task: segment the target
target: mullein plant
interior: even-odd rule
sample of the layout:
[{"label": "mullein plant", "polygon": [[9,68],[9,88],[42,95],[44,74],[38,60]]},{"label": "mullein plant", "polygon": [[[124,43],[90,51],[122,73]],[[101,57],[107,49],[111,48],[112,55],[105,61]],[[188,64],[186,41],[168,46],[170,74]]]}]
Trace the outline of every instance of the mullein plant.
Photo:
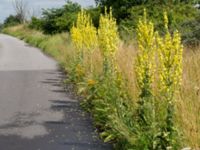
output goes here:
[{"label": "mullein plant", "polygon": [[[168,27],[168,19],[166,11],[164,14],[165,33],[164,37],[160,36],[157,32],[154,31],[154,25],[150,22],[146,20],[146,11],[144,11],[144,18],[140,20],[137,28],[138,46],[139,49],[137,57],[136,70],[137,81],[140,92],[139,98],[138,115],[138,124],[137,143],[136,141],[137,148],[144,149],[149,149],[154,150],[161,149],[166,150],[173,149],[173,150],[177,149],[178,143],[178,136],[175,127],[174,112],[175,114],[175,95],[178,90],[181,83],[182,71],[182,59],[183,47],[181,43],[181,39],[178,31],[174,31],[173,37],[170,33]],[[158,90],[156,90],[156,85],[158,85]],[[163,108],[156,108],[161,106]],[[163,111],[165,112],[163,116]]]},{"label": "mullein plant", "polygon": [[175,127],[175,99],[176,94],[178,91],[182,81],[182,72],[183,46],[181,43],[181,37],[178,31],[175,31],[172,36],[169,31],[167,14],[168,13],[164,12],[165,34],[164,38],[159,36],[158,34],[157,37],[157,46],[159,62],[159,71],[158,69],[159,75],[159,91],[161,98],[162,101],[165,101],[166,105],[165,120],[165,125],[162,132],[162,139],[165,139],[162,146],[160,147],[163,149],[177,149],[176,146],[178,142],[178,137],[177,131]]},{"label": "mullein plant", "polygon": [[98,37],[99,47],[103,60],[103,70],[102,74],[99,79],[99,83],[96,87],[95,99],[92,101],[94,106],[94,112],[93,110],[94,117],[97,123],[97,125],[103,127],[101,135],[106,142],[115,139],[122,130],[119,130],[119,126],[121,125],[120,121],[123,122],[122,118],[127,115],[125,114],[128,110],[124,102],[126,98],[127,101],[126,93],[124,90],[123,80],[117,68],[116,61],[116,54],[118,50],[120,40],[119,39],[119,35],[116,21],[112,14],[112,9],[111,7],[108,14],[108,10],[105,7],[105,13],[100,16],[100,22],[98,32]]},{"label": "mullein plant", "polygon": [[[91,79],[86,82],[89,86],[89,90],[87,89],[88,96],[86,99],[90,107],[95,120],[96,125],[102,131],[101,136],[107,141],[118,139],[124,139],[125,143],[121,142],[121,149],[132,149],[155,150],[162,149],[166,150],[173,149],[177,149],[175,146],[176,144],[174,120],[174,108],[175,95],[181,83],[182,65],[182,53],[183,49],[178,31],[171,35],[168,28],[168,23],[167,14],[164,15],[166,36],[161,36],[156,32],[155,32],[153,23],[146,20],[146,11],[144,11],[144,17],[139,22],[137,30],[138,44],[138,52],[136,62],[136,74],[138,86],[140,92],[139,96],[138,107],[136,116],[125,88],[123,78],[117,68],[115,55],[118,49],[119,43],[119,36],[116,21],[112,15],[112,8],[108,14],[106,7],[105,9],[105,14],[100,16],[100,23],[97,36],[96,30],[92,25],[90,17],[82,10],[79,14],[76,24],[72,27],[71,34],[72,40],[76,49],[75,65],[74,66],[75,70],[71,76],[77,75],[75,82],[80,82],[80,76],[84,76],[84,60],[87,53],[91,58],[93,51],[98,44],[103,60],[103,72],[96,81]],[[156,103],[161,103],[165,101],[162,113],[165,112],[165,115],[160,115],[160,111],[157,107],[160,105]],[[133,118],[137,117],[137,123]],[[159,85],[159,90],[156,89],[157,85]],[[92,65],[89,70],[92,72]],[[92,64],[92,57],[90,63]]]},{"label": "mullein plant", "polygon": [[115,63],[115,55],[118,49],[119,43],[119,35],[117,26],[116,19],[113,18],[112,13],[112,9],[111,7],[109,13],[107,13],[107,8],[105,8],[105,14],[100,16],[100,22],[98,32],[99,45],[102,57],[103,57],[103,70],[105,74],[110,71],[111,71],[113,66]]},{"label": "mullein plant", "polygon": [[74,71],[72,71],[75,75],[77,78],[77,80],[79,80],[84,76],[85,72],[84,62],[86,55],[88,58],[90,67],[90,71],[91,75],[93,71],[92,62],[92,54],[95,49],[97,46],[97,33],[96,29],[92,23],[92,21],[89,15],[82,9],[80,13],[78,13],[76,24],[74,24],[71,30],[71,36],[73,44],[75,47],[76,53],[75,51],[74,67],[72,67]]},{"label": "mullein plant", "polygon": [[156,133],[157,127],[156,123],[155,104],[155,100],[153,92],[153,85],[155,73],[155,53],[156,49],[155,36],[154,26],[152,22],[148,21],[147,20],[146,14],[146,10],[144,10],[144,15],[142,19],[140,19],[138,25],[137,30],[138,52],[136,62],[136,73],[137,81],[140,93],[139,97],[138,106],[138,129],[137,142],[137,147],[141,149],[148,149],[155,150],[156,148]]}]

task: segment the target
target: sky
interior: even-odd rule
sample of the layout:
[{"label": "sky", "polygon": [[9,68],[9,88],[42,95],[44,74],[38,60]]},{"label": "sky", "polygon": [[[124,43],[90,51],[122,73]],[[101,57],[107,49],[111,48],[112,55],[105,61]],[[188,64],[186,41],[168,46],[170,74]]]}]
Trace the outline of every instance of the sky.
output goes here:
[{"label": "sky", "polygon": [[[41,9],[44,8],[50,8],[59,7],[66,3],[66,0],[23,0],[27,3],[28,7],[29,10],[31,14],[33,14],[37,16],[41,13]],[[10,14],[14,14],[14,11],[12,1],[14,0],[0,0],[0,23],[2,23],[6,17],[10,15]],[[72,0],[70,1],[76,2],[80,4],[84,7],[86,7],[90,6],[95,5],[95,4],[94,0]]]}]

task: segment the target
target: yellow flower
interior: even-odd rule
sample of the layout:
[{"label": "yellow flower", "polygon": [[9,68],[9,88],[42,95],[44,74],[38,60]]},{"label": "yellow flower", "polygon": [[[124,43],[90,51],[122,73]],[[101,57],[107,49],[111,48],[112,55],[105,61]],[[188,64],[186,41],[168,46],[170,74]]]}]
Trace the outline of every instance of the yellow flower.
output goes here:
[{"label": "yellow flower", "polygon": [[92,86],[96,84],[96,81],[92,79],[89,79],[87,82],[89,86]]},{"label": "yellow flower", "polygon": [[154,26],[152,22],[148,22],[146,18],[146,10],[144,10],[144,15],[143,19],[139,20],[139,23],[137,29],[137,33],[138,49],[139,47],[138,52],[137,59],[136,72],[138,84],[141,90],[145,88],[145,87],[149,87],[151,90],[151,85],[153,81],[154,71],[155,66],[154,62],[155,54],[155,37],[156,33],[154,31]]},{"label": "yellow flower", "polygon": [[76,24],[71,28],[71,36],[72,42],[75,48],[76,52],[75,59],[75,63],[82,64],[83,64],[86,55],[88,58],[89,61],[90,59],[90,69],[92,73],[92,53],[96,48],[98,44],[97,35],[97,31],[95,27],[93,26],[92,21],[89,15],[82,9],[81,12],[78,13]]},{"label": "yellow flower", "polygon": [[76,66],[76,74],[78,77],[82,77],[85,73],[85,71],[83,67],[79,64]]},{"label": "yellow flower", "polygon": [[164,16],[166,31],[167,32],[165,36],[163,37],[157,36],[157,41],[160,65],[159,70],[160,82],[161,80],[160,86],[160,90],[173,93],[177,88],[175,88],[181,84],[182,72],[182,61],[183,47],[181,43],[181,37],[177,30],[174,32],[173,36],[169,33],[168,26],[168,21],[166,12],[165,11]]},{"label": "yellow flower", "polygon": [[75,25],[74,24],[71,30],[71,33],[72,41],[78,52],[86,50],[91,52],[96,48],[97,44],[97,32],[95,27],[93,25],[90,16],[82,9],[80,13],[78,13],[77,21]]},{"label": "yellow flower", "polygon": [[100,22],[98,32],[99,45],[102,55],[106,57],[114,57],[115,54],[118,48],[119,42],[119,36],[117,26],[116,20],[113,18],[112,13],[112,9],[110,9],[110,13],[108,15],[107,10],[105,7],[105,15],[101,15],[100,18]]},{"label": "yellow flower", "polygon": [[164,21],[165,29],[169,30],[168,29],[168,25],[169,23],[167,13],[165,10],[164,15]]}]

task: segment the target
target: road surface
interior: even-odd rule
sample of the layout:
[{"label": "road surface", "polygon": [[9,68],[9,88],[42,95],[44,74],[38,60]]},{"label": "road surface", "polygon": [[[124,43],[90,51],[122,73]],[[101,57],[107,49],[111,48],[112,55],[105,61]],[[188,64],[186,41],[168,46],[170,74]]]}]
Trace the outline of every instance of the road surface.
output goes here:
[{"label": "road surface", "polygon": [[62,85],[63,74],[58,68],[56,61],[46,56],[38,49],[34,48],[15,38],[6,35],[0,34],[0,150],[104,150],[111,149],[111,146],[103,143],[94,131],[90,117],[80,109],[78,101],[68,97]]}]

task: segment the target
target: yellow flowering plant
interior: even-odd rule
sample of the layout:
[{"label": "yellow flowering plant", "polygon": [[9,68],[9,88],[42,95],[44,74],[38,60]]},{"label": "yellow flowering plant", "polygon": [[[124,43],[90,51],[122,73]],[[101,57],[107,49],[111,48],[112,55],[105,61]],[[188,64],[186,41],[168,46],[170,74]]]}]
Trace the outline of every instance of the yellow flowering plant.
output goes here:
[{"label": "yellow flowering plant", "polygon": [[[156,134],[158,133],[156,119],[155,105],[155,101],[153,93],[153,85],[155,73],[155,58],[156,44],[155,37],[156,34],[154,30],[154,26],[152,22],[151,21],[147,21],[147,17],[146,10],[144,10],[144,15],[142,19],[140,19],[137,28],[137,35],[138,49],[135,69],[136,67],[136,74],[138,87],[140,92],[138,104],[138,108],[137,112],[139,116],[137,120],[138,124],[137,130],[139,131],[137,136],[137,140],[138,140],[136,143],[137,147],[144,149],[145,147],[149,149],[155,150],[157,141],[156,140]],[[142,148],[138,145],[142,144]],[[144,143],[141,143],[142,140]]]},{"label": "yellow flowering plant", "polygon": [[98,37],[99,47],[103,61],[103,74],[100,75],[98,79],[98,84],[96,84],[92,90],[89,99],[90,103],[91,101],[91,106],[96,106],[93,109],[94,118],[99,126],[104,128],[100,129],[103,131],[100,135],[104,140],[106,142],[111,141],[116,139],[120,135],[116,131],[120,131],[120,134],[124,135],[128,132],[121,132],[125,130],[120,130],[122,126],[125,126],[128,121],[132,117],[127,117],[127,115],[131,116],[132,112],[129,111],[131,107],[131,103],[128,104],[129,98],[125,86],[125,81],[117,69],[116,60],[116,53],[119,47],[119,35],[116,20],[112,14],[112,9],[111,7],[108,14],[108,11],[105,7],[105,13],[100,16],[100,20],[98,32]]},{"label": "yellow flowering plant", "polygon": [[168,19],[167,14],[168,13],[164,12],[164,16],[165,30],[166,33],[164,37],[159,37],[161,36],[157,35],[157,46],[159,61],[159,85],[160,95],[163,101],[166,101],[166,106],[164,106],[166,109],[166,116],[165,120],[166,120],[164,128],[162,135],[166,139],[168,139],[163,142],[164,147],[167,147],[173,149],[178,149],[174,146],[176,146],[177,139],[178,137],[176,129],[174,124],[175,120],[174,119],[175,111],[174,109],[176,92],[177,92],[181,84],[182,78],[182,72],[183,46],[181,43],[181,37],[178,31],[175,31],[172,36],[169,31],[168,24]]},{"label": "yellow flowering plant", "polygon": [[[140,19],[138,24],[137,31],[137,36],[138,46],[139,50],[137,55],[136,72],[138,85],[141,91],[141,95],[153,94],[152,93],[152,83],[154,79],[154,68],[155,64],[154,62],[155,48],[156,50],[155,43],[155,37],[154,26],[152,22],[148,22],[146,18],[146,10],[144,10],[144,15],[143,19]],[[148,86],[148,90],[147,88]]]},{"label": "yellow flowering plant", "polygon": [[[77,76],[78,80],[80,79],[80,75],[82,76],[85,74],[83,73],[76,72],[76,70],[83,70],[81,71],[85,70],[83,64],[86,56],[89,61],[90,69],[91,74],[93,72],[92,61],[92,54],[95,49],[97,46],[97,31],[95,27],[93,26],[92,21],[89,15],[82,9],[80,13],[78,13],[76,24],[74,24],[71,30],[71,36],[73,44],[76,50],[76,55],[74,68],[72,72]],[[81,68],[82,66],[82,69]]]},{"label": "yellow flowering plant", "polygon": [[168,28],[168,21],[166,11],[164,14],[165,26],[166,34],[164,38],[157,36],[157,40],[159,59],[159,73],[160,85],[159,89],[165,93],[173,92],[172,93],[172,97],[178,86],[180,86],[182,78],[182,62],[183,56],[182,58],[183,50],[183,46],[181,43],[181,37],[178,31],[175,31],[172,37],[171,35]]},{"label": "yellow flowering plant", "polygon": [[[112,69],[113,65],[115,59],[115,55],[118,49],[119,43],[119,37],[118,30],[117,26],[116,19],[113,18],[112,12],[112,8],[111,7],[109,13],[107,13],[107,8],[105,8],[105,14],[100,16],[100,21],[99,25],[98,34],[99,47],[104,60],[104,72],[106,72],[110,69]],[[108,67],[110,64],[112,67]]]},{"label": "yellow flowering plant", "polygon": [[[178,143],[178,137],[174,124],[174,99],[175,93],[178,89],[181,82],[182,72],[182,57],[183,47],[181,43],[181,39],[178,31],[174,31],[173,37],[170,33],[168,27],[168,19],[166,11],[164,14],[164,18],[165,34],[162,38],[158,33],[154,31],[154,26],[152,22],[146,20],[146,12],[144,9],[144,17],[139,21],[137,29],[138,53],[136,61],[136,73],[137,81],[140,92],[139,98],[138,115],[139,131],[137,144],[142,144],[143,146],[139,148],[149,147],[147,148],[154,150],[161,149],[177,149]],[[159,85],[159,90],[155,90],[155,85]],[[161,106],[163,108],[156,108]],[[156,71],[156,65],[158,66]],[[139,143],[143,141],[145,143]]]},{"label": "yellow flowering plant", "polygon": [[85,50],[92,51],[96,48],[97,44],[97,33],[96,29],[92,23],[92,21],[89,15],[82,9],[80,13],[78,13],[77,21],[75,25],[74,24],[71,30],[71,35],[73,43],[75,46],[77,51],[80,51],[78,52]]}]

